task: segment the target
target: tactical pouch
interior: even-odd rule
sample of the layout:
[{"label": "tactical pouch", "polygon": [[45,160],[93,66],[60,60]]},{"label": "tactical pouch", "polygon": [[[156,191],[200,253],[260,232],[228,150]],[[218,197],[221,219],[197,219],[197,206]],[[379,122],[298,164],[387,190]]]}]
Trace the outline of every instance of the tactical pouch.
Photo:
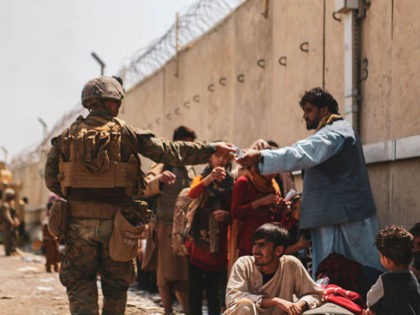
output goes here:
[{"label": "tactical pouch", "polygon": [[109,247],[109,253],[111,258],[115,261],[122,262],[129,261],[137,256],[138,240],[140,239],[142,231],[144,230],[144,226],[137,227],[130,224],[124,217],[120,211],[118,211],[115,216],[114,221],[114,226],[113,231],[110,238]]},{"label": "tactical pouch", "polygon": [[67,230],[69,221],[69,206],[68,202],[62,199],[58,199],[54,204],[49,211],[49,216],[48,229],[51,235],[57,238],[63,238]]}]

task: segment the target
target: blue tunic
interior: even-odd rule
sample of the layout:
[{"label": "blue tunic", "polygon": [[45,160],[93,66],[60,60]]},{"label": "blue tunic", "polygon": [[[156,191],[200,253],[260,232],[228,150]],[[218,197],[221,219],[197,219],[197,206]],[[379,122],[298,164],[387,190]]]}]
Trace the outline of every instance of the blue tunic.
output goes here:
[{"label": "blue tunic", "polygon": [[374,245],[375,237],[378,229],[376,217],[376,210],[371,191],[367,170],[360,141],[350,124],[344,120],[337,120],[321,129],[309,137],[299,141],[291,146],[273,150],[262,150],[259,168],[262,174],[271,174],[305,169],[300,228],[311,228],[313,247],[313,268],[315,272],[320,261],[332,252],[338,252],[346,257],[375,268],[382,269]]}]

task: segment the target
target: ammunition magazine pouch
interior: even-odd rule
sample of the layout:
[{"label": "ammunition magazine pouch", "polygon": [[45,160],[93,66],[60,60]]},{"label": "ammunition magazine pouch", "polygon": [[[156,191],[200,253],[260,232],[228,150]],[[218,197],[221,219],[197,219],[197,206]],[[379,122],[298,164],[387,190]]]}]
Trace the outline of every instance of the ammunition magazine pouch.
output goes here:
[{"label": "ammunition magazine pouch", "polygon": [[80,164],[72,161],[69,162],[59,161],[59,173],[58,178],[63,194],[67,196],[68,188],[125,188],[126,195],[131,196],[137,191],[138,160],[132,155],[128,161],[129,162],[111,162],[107,170],[100,173],[95,173],[88,170]]},{"label": "ammunition magazine pouch", "polygon": [[84,219],[100,219],[105,220],[109,219],[110,220],[114,219],[116,213],[121,209],[121,205],[115,205],[107,203],[96,202],[90,201],[69,201],[69,216],[73,218]]},{"label": "ammunition magazine pouch", "polygon": [[115,216],[114,221],[114,228],[110,238],[109,245],[109,253],[112,260],[119,262],[125,262],[131,260],[137,256],[137,251],[139,240],[144,229],[144,225],[137,227],[130,224],[124,217],[120,211],[118,211]]},{"label": "ammunition magazine pouch", "polygon": [[86,188],[110,189],[117,188],[124,188],[126,196],[131,196],[136,194],[138,190],[138,181],[140,173],[140,159],[139,159],[135,140],[133,135],[128,135],[125,122],[115,118],[110,121],[96,116],[86,119],[79,117],[61,137],[61,144],[59,162],[59,172],[57,179],[60,185],[62,192],[65,196],[69,195],[69,188],[81,189]]},{"label": "ammunition magazine pouch", "polygon": [[54,202],[54,204],[49,211],[49,216],[48,229],[51,235],[57,238],[63,238],[67,231],[69,220],[69,205],[67,201],[60,199]]}]

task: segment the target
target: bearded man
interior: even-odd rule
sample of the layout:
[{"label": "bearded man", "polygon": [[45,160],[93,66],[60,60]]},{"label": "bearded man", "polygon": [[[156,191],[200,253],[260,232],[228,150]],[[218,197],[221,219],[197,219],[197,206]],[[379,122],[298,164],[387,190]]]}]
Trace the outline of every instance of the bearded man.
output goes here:
[{"label": "bearded man", "polygon": [[375,205],[373,199],[361,143],[357,134],[350,124],[339,115],[337,102],[330,93],[319,87],[306,92],[300,100],[300,105],[303,111],[303,116],[308,130],[315,130],[314,134],[290,146],[274,150],[250,151],[237,162],[243,166],[257,165],[261,174],[275,174],[300,170],[304,170],[302,206],[300,229],[310,229],[313,248],[313,275],[314,277],[319,263],[332,252],[339,253],[350,259],[355,260],[364,265],[382,270],[374,245],[374,241],[378,230]]}]

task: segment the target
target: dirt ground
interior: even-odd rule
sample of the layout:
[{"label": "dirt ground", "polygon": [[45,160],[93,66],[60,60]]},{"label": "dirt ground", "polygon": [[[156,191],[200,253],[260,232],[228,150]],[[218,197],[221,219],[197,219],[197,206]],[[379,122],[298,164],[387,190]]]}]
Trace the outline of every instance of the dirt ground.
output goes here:
[{"label": "dirt ground", "polygon": [[[65,288],[61,284],[58,277],[58,273],[45,273],[45,260],[43,256],[23,252],[18,256],[5,256],[2,244],[0,247],[0,314],[15,315],[59,315],[70,314]],[[160,300],[158,295],[136,290],[133,286],[128,293],[128,297],[126,313],[128,315],[134,314],[143,315],[163,314],[163,309],[157,304]],[[102,298],[100,295],[100,303]]]}]

